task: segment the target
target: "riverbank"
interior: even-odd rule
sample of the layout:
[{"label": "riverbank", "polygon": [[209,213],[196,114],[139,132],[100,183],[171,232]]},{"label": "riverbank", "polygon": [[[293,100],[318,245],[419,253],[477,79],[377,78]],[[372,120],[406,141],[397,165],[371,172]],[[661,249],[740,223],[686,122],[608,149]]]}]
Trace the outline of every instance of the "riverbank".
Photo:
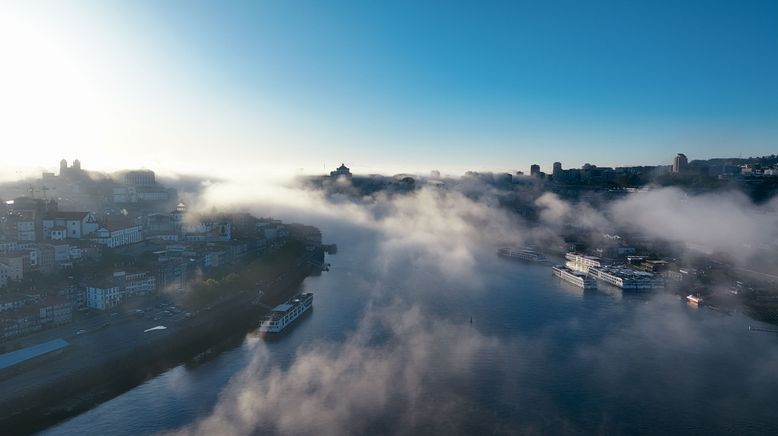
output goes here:
[{"label": "riverbank", "polygon": [[[255,327],[268,310],[263,306],[271,306],[286,299],[296,291],[300,284],[313,270],[309,261],[312,253],[300,250],[295,257],[290,257],[277,267],[275,279],[263,285],[261,295],[257,289],[240,291],[201,311],[191,318],[184,318],[159,330],[147,331],[161,322],[144,319],[133,319],[87,336],[74,338],[66,352],[37,366],[0,382],[0,434],[20,434],[38,431],[91,408],[132,388],[171,367],[187,361],[231,336],[243,335]],[[256,304],[261,299],[262,305]]]}]

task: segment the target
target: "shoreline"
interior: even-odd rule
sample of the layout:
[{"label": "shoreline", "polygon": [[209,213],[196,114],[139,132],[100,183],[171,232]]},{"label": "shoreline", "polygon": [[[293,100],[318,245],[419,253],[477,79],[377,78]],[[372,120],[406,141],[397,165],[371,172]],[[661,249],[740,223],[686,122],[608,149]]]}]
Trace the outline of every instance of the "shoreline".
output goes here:
[{"label": "shoreline", "polygon": [[[261,305],[254,303],[259,295],[256,291],[243,291],[218,304],[181,324],[153,334],[140,333],[139,321],[120,328],[107,329],[91,341],[98,344],[118,341],[117,350],[83,364],[79,354],[86,351],[76,344],[61,355],[46,361],[20,374],[0,381],[0,403],[0,434],[28,434],[43,430],[92,408],[123,393],[173,367],[187,362],[223,342],[248,333],[269,310]],[[304,253],[286,265],[280,281],[265,289],[262,297],[263,303],[271,305],[281,302],[292,296],[304,279],[315,271],[304,261],[306,257]],[[122,347],[122,337],[114,337],[129,327],[138,327],[133,330],[135,342]],[[25,383],[24,379],[35,380],[36,374],[48,380],[33,384]]]}]

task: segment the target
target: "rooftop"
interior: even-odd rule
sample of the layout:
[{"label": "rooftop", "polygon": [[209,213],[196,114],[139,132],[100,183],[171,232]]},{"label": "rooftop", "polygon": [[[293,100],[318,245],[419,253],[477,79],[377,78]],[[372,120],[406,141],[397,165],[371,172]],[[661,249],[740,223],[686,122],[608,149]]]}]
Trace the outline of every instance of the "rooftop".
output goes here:
[{"label": "rooftop", "polygon": [[115,231],[139,226],[140,225],[126,219],[110,219],[105,222],[102,227],[110,231]]},{"label": "rooftop", "polygon": [[66,341],[62,339],[53,340],[0,355],[0,370],[8,368],[26,361],[49,353],[67,348],[70,344]]},{"label": "rooftop", "polygon": [[56,219],[73,220],[81,220],[87,216],[88,216],[90,212],[82,212],[62,211],[58,211],[46,215],[43,220],[52,220]]},{"label": "rooftop", "polygon": [[291,308],[294,306],[292,304],[284,303],[285,304],[280,304],[273,309],[274,312],[286,312]]}]

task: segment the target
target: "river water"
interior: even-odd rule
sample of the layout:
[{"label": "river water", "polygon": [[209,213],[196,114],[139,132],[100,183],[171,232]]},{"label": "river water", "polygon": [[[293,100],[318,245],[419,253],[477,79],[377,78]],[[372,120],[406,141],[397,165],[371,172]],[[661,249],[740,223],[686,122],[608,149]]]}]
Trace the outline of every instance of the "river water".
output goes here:
[{"label": "river water", "polygon": [[[332,271],[304,280],[303,289],[315,292],[314,311],[280,341],[264,342],[252,333],[198,364],[179,365],[117,397],[48,430],[44,434],[145,434],[181,430],[204,434],[244,432],[298,434],[461,432],[465,433],[508,434],[531,432],[546,434],[778,434],[778,335],[749,332],[748,326],[759,324],[739,313],[727,314],[688,305],[676,296],[662,293],[632,294],[613,289],[583,292],[552,277],[549,266],[511,262],[487,255],[476,260],[474,277],[448,280],[407,258],[408,265],[381,266],[367,260],[364,252],[341,244],[339,254],[329,257]],[[294,383],[304,377],[306,387]],[[404,276],[393,271],[414,271]]]}]

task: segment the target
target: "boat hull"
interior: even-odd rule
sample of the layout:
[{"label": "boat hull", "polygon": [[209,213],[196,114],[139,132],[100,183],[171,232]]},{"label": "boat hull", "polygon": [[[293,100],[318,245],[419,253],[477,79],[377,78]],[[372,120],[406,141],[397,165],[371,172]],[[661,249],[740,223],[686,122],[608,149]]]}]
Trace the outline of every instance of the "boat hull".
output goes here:
[{"label": "boat hull", "polygon": [[288,324],[280,331],[265,331],[259,330],[259,336],[262,340],[270,342],[280,339],[286,336],[292,332],[297,325],[305,319],[311,316],[314,309],[311,307],[304,312]]}]

